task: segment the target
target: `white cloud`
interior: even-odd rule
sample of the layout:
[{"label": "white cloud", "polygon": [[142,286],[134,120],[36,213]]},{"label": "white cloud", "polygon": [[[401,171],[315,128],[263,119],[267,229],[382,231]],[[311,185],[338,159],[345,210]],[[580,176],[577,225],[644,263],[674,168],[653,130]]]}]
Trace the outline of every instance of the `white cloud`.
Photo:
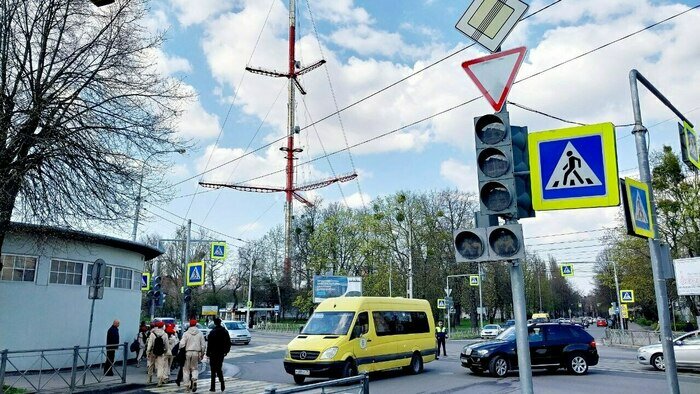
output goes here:
[{"label": "white cloud", "polygon": [[428,50],[419,48],[408,44],[404,41],[399,33],[383,31],[375,29],[367,25],[359,25],[337,30],[331,34],[330,39],[338,46],[350,49],[361,55],[375,55],[392,56],[397,55],[415,57],[426,54]]},{"label": "white cloud", "polygon": [[348,208],[362,208],[364,205],[369,203],[372,199],[370,195],[366,193],[361,193],[357,192],[350,195],[346,195],[345,200],[339,200],[339,202],[344,204],[347,203]]},{"label": "white cloud", "polygon": [[365,9],[360,7],[354,7],[354,0],[322,0],[314,2],[312,10],[317,18],[323,20],[327,20],[334,23],[352,23],[367,24],[372,22],[372,19]]},{"label": "white cloud", "polygon": [[192,66],[188,59],[182,57],[169,55],[161,50],[156,50],[155,53],[157,69],[160,73],[170,76],[180,72],[187,73],[192,72]]},{"label": "white cloud", "polygon": [[189,0],[170,0],[177,15],[178,21],[184,26],[188,26],[201,23],[205,21],[210,17],[218,14],[236,6],[240,6],[242,1],[236,0],[232,1],[216,0],[199,0],[195,1]]},{"label": "white cloud", "polygon": [[440,175],[447,181],[451,183],[460,190],[468,192],[473,192],[477,191],[478,187],[477,175],[475,167],[469,166],[458,160],[450,158],[450,159],[443,161],[440,166]]},{"label": "white cloud", "polygon": [[[216,137],[219,133],[220,129],[218,116],[207,112],[197,97],[183,103],[182,114],[175,128],[181,136],[187,138],[206,139]],[[193,86],[185,85],[184,88],[191,91],[190,93],[195,94]]]}]

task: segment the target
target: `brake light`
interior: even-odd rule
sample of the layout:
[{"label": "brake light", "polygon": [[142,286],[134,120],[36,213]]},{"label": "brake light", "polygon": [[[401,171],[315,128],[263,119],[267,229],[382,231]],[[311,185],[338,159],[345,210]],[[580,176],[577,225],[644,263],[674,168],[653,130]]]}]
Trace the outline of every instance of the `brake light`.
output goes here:
[{"label": "brake light", "polygon": [[590,346],[595,349],[596,348],[596,344],[595,340],[594,340],[590,342]]}]

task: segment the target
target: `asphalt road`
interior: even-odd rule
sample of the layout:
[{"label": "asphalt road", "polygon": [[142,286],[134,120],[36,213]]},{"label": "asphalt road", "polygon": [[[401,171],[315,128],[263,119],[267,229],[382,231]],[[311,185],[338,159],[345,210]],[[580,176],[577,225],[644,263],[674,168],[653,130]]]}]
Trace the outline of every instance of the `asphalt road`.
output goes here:
[{"label": "asphalt road", "polygon": [[[636,349],[615,348],[603,346],[597,340],[600,357],[599,365],[589,368],[589,373],[584,376],[570,376],[563,370],[556,373],[533,371],[534,389],[535,393],[636,393],[667,393],[665,376],[651,367],[638,364],[636,360]],[[477,376],[461,366],[458,354],[467,341],[447,341],[448,357],[426,364],[423,374],[413,376],[394,371],[372,374],[369,379],[371,392],[408,394],[417,393],[519,393],[518,372],[512,372],[505,378],[497,379],[486,376]],[[271,335],[255,332],[251,345],[234,347],[226,362],[236,369],[236,379],[231,387],[236,393],[261,393],[260,388],[272,385],[286,386],[293,385],[292,377],[284,372],[282,361],[286,343],[293,337],[280,335]],[[680,371],[679,376],[681,393],[700,393],[700,372]],[[596,338],[600,338],[603,330],[593,327],[588,330]],[[321,381],[309,378],[309,382]]]}]

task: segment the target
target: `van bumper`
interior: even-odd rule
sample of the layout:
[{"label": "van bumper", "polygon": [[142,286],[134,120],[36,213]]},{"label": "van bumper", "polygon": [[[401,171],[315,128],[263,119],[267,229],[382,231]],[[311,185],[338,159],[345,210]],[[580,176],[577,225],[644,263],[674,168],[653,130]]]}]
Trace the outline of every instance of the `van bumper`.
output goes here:
[{"label": "van bumper", "polygon": [[302,376],[319,377],[337,377],[341,376],[344,365],[343,361],[316,362],[312,363],[304,363],[284,360],[284,367],[286,372],[291,375],[296,375],[295,370],[302,370],[309,371],[309,374]]}]

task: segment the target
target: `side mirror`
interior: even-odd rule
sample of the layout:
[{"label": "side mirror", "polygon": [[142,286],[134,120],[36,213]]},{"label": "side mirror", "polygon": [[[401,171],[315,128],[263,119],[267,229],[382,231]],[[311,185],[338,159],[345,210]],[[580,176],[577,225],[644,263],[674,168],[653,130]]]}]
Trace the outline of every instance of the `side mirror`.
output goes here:
[{"label": "side mirror", "polygon": [[683,342],[679,340],[678,340],[673,343],[677,346],[682,346],[683,344]]},{"label": "side mirror", "polygon": [[303,325],[300,325],[298,331],[300,333],[301,333],[304,327]]}]

